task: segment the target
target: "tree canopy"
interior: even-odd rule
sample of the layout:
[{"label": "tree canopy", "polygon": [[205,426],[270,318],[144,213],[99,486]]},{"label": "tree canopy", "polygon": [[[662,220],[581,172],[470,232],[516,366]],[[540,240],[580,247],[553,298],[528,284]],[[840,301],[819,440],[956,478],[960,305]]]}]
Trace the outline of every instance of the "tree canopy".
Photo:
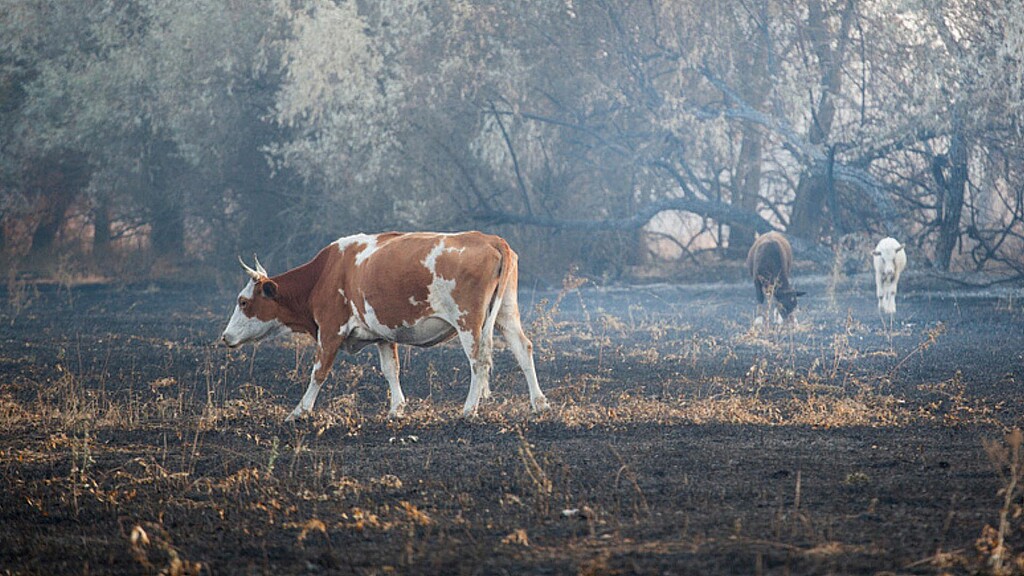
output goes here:
[{"label": "tree canopy", "polygon": [[0,18],[0,212],[5,258],[22,263],[52,263],[68,256],[113,273],[146,273],[158,265],[219,264],[255,250],[276,266],[296,264],[334,237],[362,231],[481,228],[507,235],[522,255],[524,274],[562,274],[574,265],[590,275],[618,276],[638,264],[657,266],[678,259],[705,265],[724,259],[741,259],[758,231],[783,229],[802,247],[836,247],[846,238],[896,237],[913,248],[916,262],[942,270],[993,269],[1024,275],[1024,0],[878,0],[572,1],[269,0],[229,1],[84,0],[74,3],[10,0]]}]

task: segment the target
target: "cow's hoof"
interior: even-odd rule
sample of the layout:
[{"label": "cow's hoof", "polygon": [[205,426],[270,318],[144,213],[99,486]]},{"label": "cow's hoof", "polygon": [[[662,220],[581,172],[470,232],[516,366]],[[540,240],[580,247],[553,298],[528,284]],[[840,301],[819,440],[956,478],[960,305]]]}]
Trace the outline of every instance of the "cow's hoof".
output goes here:
[{"label": "cow's hoof", "polygon": [[548,401],[545,396],[539,396],[532,404],[532,408],[534,413],[542,413],[550,410],[550,405]]},{"label": "cow's hoof", "polygon": [[407,404],[403,403],[398,406],[390,409],[388,413],[388,419],[403,419],[405,415],[404,413],[406,405]]},{"label": "cow's hoof", "polygon": [[294,422],[303,417],[304,413],[297,411],[293,411],[284,419],[285,423],[289,423]]}]

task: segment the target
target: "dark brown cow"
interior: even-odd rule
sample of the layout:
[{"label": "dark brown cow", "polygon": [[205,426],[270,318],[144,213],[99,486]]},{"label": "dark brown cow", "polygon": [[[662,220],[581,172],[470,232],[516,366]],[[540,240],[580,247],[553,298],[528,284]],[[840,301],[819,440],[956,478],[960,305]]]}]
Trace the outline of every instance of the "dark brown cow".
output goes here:
[{"label": "dark brown cow", "polygon": [[788,319],[797,305],[797,297],[806,293],[793,290],[790,284],[790,270],[793,258],[791,245],[782,234],[772,231],[758,237],[749,250],[746,261],[746,265],[754,281],[759,310],[767,301],[768,313],[772,314],[773,302],[784,318]]},{"label": "dark brown cow", "polygon": [[532,407],[537,412],[549,407],[536,379],[531,343],[522,330],[517,299],[518,270],[517,255],[502,238],[477,232],[453,233],[408,233],[360,234],[339,239],[320,251],[311,262],[272,278],[256,261],[256,270],[243,266],[251,279],[239,295],[236,308],[221,338],[230,347],[285,331],[311,334],[317,338],[316,359],[306,393],[286,420],[294,420],[310,411],[340,349],[353,353],[372,343],[378,347],[382,371],[390,387],[390,416],[399,416],[405,403],[399,380],[398,344],[429,347],[457,336],[470,361],[472,374],[470,389],[463,411],[466,416],[476,411],[480,398],[489,396],[489,376],[492,365],[493,330],[496,325],[505,337],[527,379]]}]

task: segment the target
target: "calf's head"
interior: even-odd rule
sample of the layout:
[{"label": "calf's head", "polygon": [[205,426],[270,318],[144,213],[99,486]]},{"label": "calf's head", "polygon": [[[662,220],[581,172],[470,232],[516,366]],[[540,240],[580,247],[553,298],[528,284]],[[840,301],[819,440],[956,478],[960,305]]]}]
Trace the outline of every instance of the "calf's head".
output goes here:
[{"label": "calf's head", "polygon": [[785,289],[783,290],[776,290],[774,294],[775,299],[778,305],[783,318],[788,318],[796,308],[797,304],[797,297],[805,294],[806,292],[789,289]]},{"label": "calf's head", "polygon": [[875,268],[881,275],[883,280],[889,281],[893,279],[895,275],[897,254],[904,250],[904,246],[890,238],[881,240],[873,252],[874,264]]},{"label": "calf's head", "polygon": [[256,259],[256,270],[249,267],[239,260],[250,279],[238,296],[234,311],[222,335],[222,341],[228,346],[233,348],[247,342],[259,340],[282,329],[284,325],[278,320],[279,310],[277,284],[269,278],[264,269]]}]

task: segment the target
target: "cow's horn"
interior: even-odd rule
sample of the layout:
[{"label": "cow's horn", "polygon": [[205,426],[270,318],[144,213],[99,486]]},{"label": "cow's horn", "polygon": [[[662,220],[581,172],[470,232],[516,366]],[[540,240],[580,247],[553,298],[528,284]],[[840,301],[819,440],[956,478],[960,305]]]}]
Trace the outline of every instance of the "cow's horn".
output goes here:
[{"label": "cow's horn", "polygon": [[262,276],[258,271],[251,268],[247,265],[243,261],[240,256],[238,258],[239,262],[249,277],[255,281],[258,281]]},{"label": "cow's horn", "polygon": [[255,253],[254,254],[254,259],[256,267],[256,271],[262,275],[266,277],[267,276],[269,276],[267,272],[264,268],[260,263]]}]

